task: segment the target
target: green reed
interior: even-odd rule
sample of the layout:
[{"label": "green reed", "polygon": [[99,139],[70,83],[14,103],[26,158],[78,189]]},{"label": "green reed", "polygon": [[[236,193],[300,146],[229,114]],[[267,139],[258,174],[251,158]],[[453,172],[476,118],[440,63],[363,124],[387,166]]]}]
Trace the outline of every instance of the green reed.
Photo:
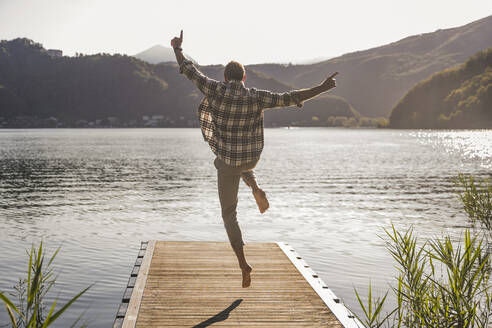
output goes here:
[{"label": "green reed", "polygon": [[479,236],[472,236],[468,230],[465,231],[464,242],[453,244],[448,235],[442,239],[433,239],[419,247],[418,242],[411,228],[404,233],[400,232],[393,226],[391,231],[385,231],[389,239],[387,247],[396,262],[399,272],[396,286],[391,289],[397,300],[397,307],[388,313],[382,313],[387,294],[382,298],[375,298],[371,293],[371,286],[369,286],[368,304],[365,305],[356,289],[356,295],[365,316],[359,318],[368,328],[383,327],[454,327],[458,328],[473,327],[487,328],[492,322],[492,295],[490,283],[490,259],[486,245]]},{"label": "green reed", "polygon": [[482,229],[486,234],[487,240],[491,243],[492,231],[492,184],[489,183],[487,179],[476,179],[472,176],[460,174],[455,180],[455,184],[460,188],[458,194],[463,206],[464,211],[466,212],[472,224]]},{"label": "green reed", "polygon": [[[56,278],[53,273],[53,263],[60,249],[57,249],[46,263],[45,256],[45,252],[42,241],[37,249],[34,244],[28,252],[28,259],[27,278],[21,278],[15,288],[15,293],[10,296],[15,296],[17,305],[4,294],[0,292],[0,298],[4,303],[13,328],[44,328],[49,326],[57,319],[80,297],[92,286],[86,288],[76,295],[64,305],[56,311],[57,301],[54,301],[51,306],[47,307],[45,303],[45,299],[48,293],[55,284]],[[78,320],[71,326],[74,327],[79,320]]]},{"label": "green reed", "polygon": [[[464,233],[464,240],[454,243],[449,236],[432,239],[420,245],[411,228],[401,233],[393,224],[391,230],[385,230],[388,239],[386,243],[388,250],[396,262],[398,273],[396,280],[396,287],[392,287],[382,298],[373,296],[370,284],[367,305],[362,300],[357,289],[355,293],[364,315],[357,318],[369,328],[386,327],[419,328],[423,327],[484,328],[492,326],[492,306],[490,240],[491,230],[491,202],[492,188],[485,179],[478,182],[471,176],[459,175],[455,182],[461,188],[458,193],[464,209],[472,223],[478,225],[482,228],[472,234],[467,228]],[[396,308],[385,313],[384,306],[389,291],[395,295],[397,302]]]}]

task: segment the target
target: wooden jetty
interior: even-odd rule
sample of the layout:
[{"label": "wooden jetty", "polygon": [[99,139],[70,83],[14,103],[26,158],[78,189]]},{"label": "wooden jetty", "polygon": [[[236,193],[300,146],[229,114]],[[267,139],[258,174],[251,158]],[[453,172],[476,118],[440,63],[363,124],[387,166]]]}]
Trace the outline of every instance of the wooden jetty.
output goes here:
[{"label": "wooden jetty", "polygon": [[335,327],[358,328],[364,327],[342,303],[292,247],[284,243],[249,243],[245,245],[245,252],[248,260],[253,267],[251,287],[241,288],[241,275],[236,259],[229,243],[225,242],[196,242],[150,241],[143,243],[126,289],[114,323],[113,328],[193,327],[198,328],[211,326],[244,327]]}]

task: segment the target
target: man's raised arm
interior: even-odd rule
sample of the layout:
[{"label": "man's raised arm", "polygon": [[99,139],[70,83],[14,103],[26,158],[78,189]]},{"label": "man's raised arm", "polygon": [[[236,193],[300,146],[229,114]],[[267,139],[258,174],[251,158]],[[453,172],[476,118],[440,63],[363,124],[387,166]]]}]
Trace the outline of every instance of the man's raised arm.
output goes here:
[{"label": "man's raised arm", "polygon": [[187,78],[191,80],[200,91],[206,96],[213,96],[215,93],[220,82],[209,78],[203,74],[194,66],[192,62],[184,57],[183,52],[181,47],[183,40],[183,32],[181,29],[180,37],[174,37],[171,41],[171,45],[173,48],[175,53],[176,59],[180,68],[180,73],[184,74]]},{"label": "man's raised arm", "polygon": [[307,100],[311,99],[324,92],[328,91],[336,86],[336,82],[334,78],[339,72],[336,72],[330,76],[319,85],[311,88],[295,90],[288,92],[280,93],[276,93],[265,90],[257,90],[261,104],[262,109],[285,107],[288,107],[293,105],[297,105],[298,107],[302,107],[302,103]]},{"label": "man's raised arm", "polygon": [[183,41],[183,30],[181,30],[179,39],[178,37],[174,37],[171,41],[171,46],[173,47],[178,65],[182,66],[181,65],[185,59],[184,55],[183,55],[181,46]]}]

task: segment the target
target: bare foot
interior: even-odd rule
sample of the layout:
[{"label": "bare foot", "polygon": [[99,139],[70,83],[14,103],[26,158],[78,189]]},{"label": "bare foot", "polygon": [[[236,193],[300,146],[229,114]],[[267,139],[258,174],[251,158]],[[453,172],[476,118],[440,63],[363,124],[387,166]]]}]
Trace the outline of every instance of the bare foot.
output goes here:
[{"label": "bare foot", "polygon": [[244,269],[242,269],[242,287],[245,288],[249,287],[251,283],[251,278],[250,274],[252,270],[251,266],[248,266]]},{"label": "bare foot", "polygon": [[269,207],[269,203],[266,196],[265,192],[261,189],[257,188],[259,189],[253,190],[253,195],[256,201],[258,207],[260,211],[260,213],[264,213]]}]

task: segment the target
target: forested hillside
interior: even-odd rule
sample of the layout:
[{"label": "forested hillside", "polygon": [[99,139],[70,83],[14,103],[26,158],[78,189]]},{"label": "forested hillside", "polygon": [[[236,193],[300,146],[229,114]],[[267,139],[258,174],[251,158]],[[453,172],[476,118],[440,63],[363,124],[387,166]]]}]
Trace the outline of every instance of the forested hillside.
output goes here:
[{"label": "forested hillside", "polygon": [[390,117],[390,126],[397,128],[492,128],[492,47],[487,50],[477,53],[463,64],[456,67],[444,70],[419,83],[407,93],[394,109]]},{"label": "forested hillside", "polygon": [[351,53],[312,65],[295,65],[263,64],[250,66],[256,70],[261,71],[279,80],[297,87],[306,87],[318,83],[332,72],[338,71],[336,95],[343,97],[351,104],[364,116],[383,116],[387,117],[398,102],[415,84],[436,72],[462,63],[476,52],[486,49],[492,45],[492,15],[460,27],[438,30],[434,32],[411,36],[390,44],[363,51]]},{"label": "forested hillside", "polygon": [[[55,118],[65,126],[83,126],[90,123],[110,121],[111,125],[138,126],[142,124],[142,118],[155,116],[154,125],[163,126],[197,126],[196,111],[201,95],[188,79],[179,74],[177,65],[169,63],[165,64],[153,65],[130,56],[102,54],[71,57],[50,57],[42,45],[27,39],[17,39],[10,41],[0,41],[0,116],[7,126],[35,126],[41,124],[25,118],[19,121],[19,117]],[[313,116],[326,117],[331,115],[353,117],[359,114],[341,97],[325,96],[293,114],[284,114],[280,111],[267,111],[266,118],[267,125],[286,125],[292,123],[285,117],[290,117],[299,123],[304,120],[311,121]],[[268,89],[275,91],[287,91],[293,87],[253,70],[248,70],[247,86]],[[223,79],[223,66],[218,65],[199,68],[206,74],[216,79]]]}]

